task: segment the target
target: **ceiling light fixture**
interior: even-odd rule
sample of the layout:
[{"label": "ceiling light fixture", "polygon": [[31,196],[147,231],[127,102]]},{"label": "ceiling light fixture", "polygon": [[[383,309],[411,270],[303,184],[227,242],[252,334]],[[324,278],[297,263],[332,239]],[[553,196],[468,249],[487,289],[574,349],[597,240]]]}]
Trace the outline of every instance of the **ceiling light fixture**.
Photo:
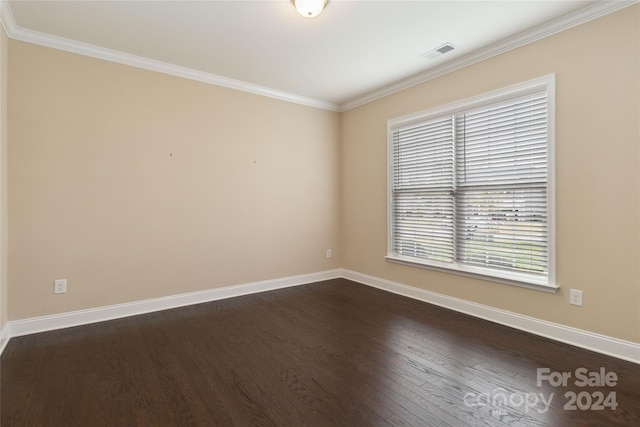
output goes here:
[{"label": "ceiling light fixture", "polygon": [[328,0],[291,0],[295,7],[298,12],[303,16],[309,18],[315,17],[319,15],[323,11],[327,4]]}]

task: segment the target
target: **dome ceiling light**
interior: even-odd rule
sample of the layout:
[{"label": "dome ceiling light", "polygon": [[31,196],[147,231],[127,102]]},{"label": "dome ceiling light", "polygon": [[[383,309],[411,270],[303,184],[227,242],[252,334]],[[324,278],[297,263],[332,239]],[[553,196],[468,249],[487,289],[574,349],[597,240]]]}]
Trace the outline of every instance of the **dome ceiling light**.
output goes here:
[{"label": "dome ceiling light", "polygon": [[328,0],[291,0],[295,7],[298,12],[303,16],[308,18],[312,18],[317,16],[323,11],[327,4]]}]

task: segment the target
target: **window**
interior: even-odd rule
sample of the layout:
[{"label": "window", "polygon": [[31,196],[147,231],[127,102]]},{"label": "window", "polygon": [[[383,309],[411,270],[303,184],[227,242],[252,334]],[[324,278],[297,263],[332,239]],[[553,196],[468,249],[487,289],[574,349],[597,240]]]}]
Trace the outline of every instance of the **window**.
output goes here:
[{"label": "window", "polygon": [[556,287],[554,273],[553,144],[554,76],[549,76],[503,90],[417,114],[389,121],[389,245],[387,258],[391,260],[482,277],[502,282],[553,291]]}]

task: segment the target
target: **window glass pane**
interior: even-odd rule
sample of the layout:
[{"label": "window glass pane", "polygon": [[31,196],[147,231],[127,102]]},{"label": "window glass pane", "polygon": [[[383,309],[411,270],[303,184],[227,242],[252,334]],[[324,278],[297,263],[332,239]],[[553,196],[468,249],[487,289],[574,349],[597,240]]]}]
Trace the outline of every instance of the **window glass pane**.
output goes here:
[{"label": "window glass pane", "polygon": [[423,189],[428,188],[435,189],[452,187],[454,178],[453,131],[453,120],[451,116],[397,130],[394,134],[393,164],[394,170],[394,189],[406,189],[410,188]]},{"label": "window glass pane", "polygon": [[488,107],[459,115],[456,120],[457,158],[457,178],[459,186],[502,183],[545,182],[547,174],[547,119],[546,94],[543,93],[512,101],[511,103]]},{"label": "window glass pane", "polygon": [[428,259],[446,262],[454,261],[454,198],[451,192],[429,192],[409,191],[407,192],[397,192],[394,196],[393,214],[394,242],[394,251],[401,255]]},{"label": "window glass pane", "polygon": [[520,188],[471,190],[459,192],[458,197],[457,227],[459,248],[458,253],[459,261],[479,266],[543,274],[547,272],[547,239],[548,235],[547,218],[546,188]]}]

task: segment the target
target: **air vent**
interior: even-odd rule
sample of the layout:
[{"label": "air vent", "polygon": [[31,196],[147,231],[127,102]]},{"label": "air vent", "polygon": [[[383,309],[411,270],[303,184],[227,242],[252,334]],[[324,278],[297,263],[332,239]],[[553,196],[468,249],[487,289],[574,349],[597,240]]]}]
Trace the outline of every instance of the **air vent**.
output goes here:
[{"label": "air vent", "polygon": [[450,43],[446,43],[436,48],[421,55],[419,55],[428,59],[434,59],[443,55],[455,49],[454,45]]}]

